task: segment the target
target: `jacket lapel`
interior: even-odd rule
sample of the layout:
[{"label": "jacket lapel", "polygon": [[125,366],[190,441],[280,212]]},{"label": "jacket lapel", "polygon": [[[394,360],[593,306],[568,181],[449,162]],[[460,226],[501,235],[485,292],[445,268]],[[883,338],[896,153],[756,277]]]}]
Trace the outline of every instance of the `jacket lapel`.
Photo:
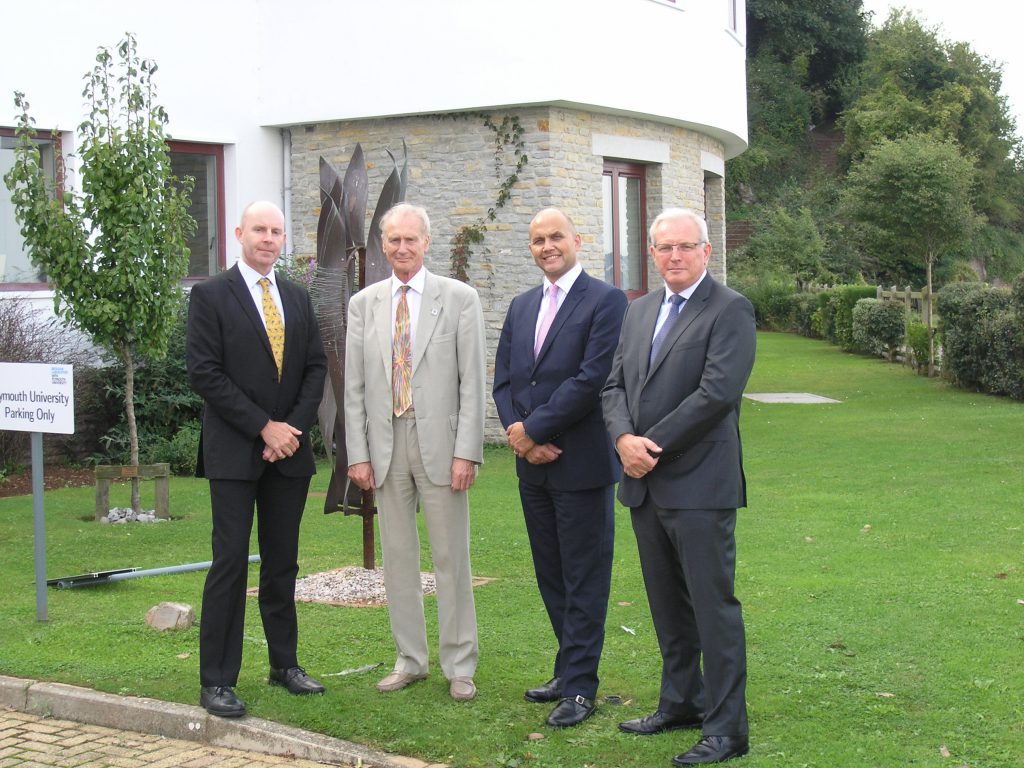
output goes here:
[{"label": "jacket lapel", "polygon": [[273,353],[262,318],[255,306],[252,296],[236,264],[227,272],[228,285],[235,299],[240,305],[243,313],[249,320],[269,357],[273,360]]},{"label": "jacket lapel", "polygon": [[542,360],[552,345],[559,331],[571,315],[575,308],[584,298],[588,285],[588,277],[585,272],[581,272],[563,301],[549,329],[535,362],[534,367]]},{"label": "jacket lapel", "polygon": [[[648,378],[658,369],[672,347],[686,331],[696,318],[706,307],[712,288],[712,278],[708,274],[690,298],[685,302],[675,323],[666,336],[658,353],[658,357],[654,360],[648,373]],[[650,350],[650,344],[646,349]]]},{"label": "jacket lapel", "polygon": [[425,277],[424,288],[413,346],[412,375],[415,376],[417,369],[437,325],[443,306],[440,287],[440,282],[428,271]]},{"label": "jacket lapel", "polygon": [[378,346],[378,350],[389,386],[391,386],[392,366],[392,330],[391,297],[390,291],[392,283],[389,275],[387,279],[379,281],[372,289],[374,293],[370,302],[370,316],[367,321],[373,324]]}]

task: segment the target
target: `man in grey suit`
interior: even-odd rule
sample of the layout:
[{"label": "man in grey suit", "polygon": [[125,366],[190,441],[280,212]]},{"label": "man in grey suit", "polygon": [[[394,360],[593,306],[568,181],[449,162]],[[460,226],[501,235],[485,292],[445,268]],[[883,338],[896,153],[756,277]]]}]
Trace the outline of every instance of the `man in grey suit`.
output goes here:
[{"label": "man in grey suit", "polygon": [[470,564],[468,493],[482,459],[485,394],[484,332],[481,303],[475,289],[461,282],[432,274],[423,266],[430,239],[430,222],[424,208],[403,203],[391,208],[380,221],[384,252],[394,272],[389,279],[372,284],[352,297],[348,311],[344,404],[349,477],[360,489],[377,491],[385,587],[397,657],[392,671],[376,685],[381,692],[396,691],[428,676],[428,653],[419,565],[420,546],[416,518],[418,503],[422,502],[434,563],[437,593],[440,663],[454,700],[470,700],[477,694],[473,679],[479,654]]},{"label": "man in grey suit", "polygon": [[756,340],[753,308],[746,298],[715,281],[705,269],[712,250],[703,218],[691,211],[676,208],[664,211],[652,222],[650,252],[665,282],[665,287],[633,302],[626,314],[611,373],[602,394],[605,423],[624,467],[617,498],[630,508],[645,584],[663,661],[659,706],[655,714],[619,724],[623,731],[644,736],[681,728],[703,728],[703,737],[690,750],[673,758],[674,765],[717,763],[748,753],[745,638],[740,604],[734,594],[736,509],[747,504],[738,421],[741,397],[753,365]]}]

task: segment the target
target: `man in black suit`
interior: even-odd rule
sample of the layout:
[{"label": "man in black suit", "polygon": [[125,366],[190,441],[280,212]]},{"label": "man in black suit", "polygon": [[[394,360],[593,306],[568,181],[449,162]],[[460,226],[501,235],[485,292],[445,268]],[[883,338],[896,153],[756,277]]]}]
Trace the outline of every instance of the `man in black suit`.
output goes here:
[{"label": "man in black suit", "polygon": [[196,476],[210,478],[213,561],[205,582],[200,629],[200,704],[213,714],[226,717],[242,716],[246,709],[234,692],[241,664],[249,540],[256,507],[257,512],[260,556],[259,605],[269,652],[269,682],[296,694],[323,693],[324,687],[307,675],[296,660],[297,628],[294,594],[300,522],[315,464],[308,432],[315,419],[326,372],[326,361],[312,304],[305,289],[275,274],[273,270],[286,239],[281,209],[269,202],[254,202],[245,209],[235,234],[242,247],[242,258],[233,268],[191,288],[187,342],[187,366],[192,386],[205,402]]},{"label": "man in black suit", "polygon": [[630,508],[645,584],[663,661],[659,707],[653,715],[619,724],[623,731],[644,736],[680,728],[703,728],[703,739],[671,761],[677,765],[716,763],[748,753],[745,638],[740,604],[734,594],[736,509],[746,505],[739,423],[740,399],[753,365],[756,340],[753,308],[747,299],[712,279],[705,270],[712,249],[704,220],[690,210],[667,209],[652,222],[650,252],[665,282],[665,287],[633,302],[626,314],[610,377],[602,394],[605,423],[624,467],[617,498]]},{"label": "man in black suit", "polygon": [[600,393],[609,373],[626,305],[623,292],[586,274],[576,257],[582,241],[569,217],[550,207],[537,213],[529,228],[531,254],[544,275],[543,283],[514,298],[509,307],[496,352],[493,396],[511,448],[516,452],[520,494],[540,592],[558,643],[553,678],[540,687],[527,690],[524,697],[530,702],[559,702],[546,720],[549,727],[575,727],[594,712],[609,595],[614,537],[613,487],[621,472],[602,420]]}]

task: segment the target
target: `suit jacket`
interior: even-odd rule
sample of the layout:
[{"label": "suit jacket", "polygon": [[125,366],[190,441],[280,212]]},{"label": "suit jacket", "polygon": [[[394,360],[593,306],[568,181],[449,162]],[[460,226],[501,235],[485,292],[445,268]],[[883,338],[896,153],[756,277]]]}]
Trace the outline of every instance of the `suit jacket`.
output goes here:
[{"label": "suit jacket", "polygon": [[285,342],[283,366],[280,381],[264,324],[237,265],[191,288],[186,359],[192,387],[205,400],[205,405],[196,475],[213,479],[257,480],[266,465],[262,458],[264,443],[259,434],[268,421],[283,421],[302,431],[299,450],[292,456],[275,462],[278,470],[286,476],[310,476],[316,471],[309,435],[323,392],[327,364],[312,304],[304,288],[279,276],[276,281],[284,310]]},{"label": "suit jacket", "polygon": [[582,272],[573,284],[550,327],[538,357],[534,358],[535,328],[546,282],[514,298],[509,307],[496,351],[493,396],[503,427],[522,420],[526,432],[536,443],[555,443],[564,453],[553,463],[534,465],[521,458],[517,459],[518,477],[537,486],[547,483],[559,491],[569,491],[596,488],[614,483],[622,472],[603,422],[600,395],[611,368],[613,356],[627,302],[623,292]]},{"label": "suit jacket", "polygon": [[[485,396],[484,333],[482,310],[477,291],[462,282],[427,272],[413,347],[412,374],[413,406],[424,467],[431,484],[450,485],[452,459],[456,457],[482,464]],[[371,461],[376,485],[383,483],[391,462],[393,444],[391,279],[372,284],[355,295],[349,302],[345,370],[345,430],[349,465]]]},{"label": "suit jacket", "polygon": [[602,395],[606,425],[613,442],[625,432],[648,437],[664,450],[656,467],[644,478],[623,477],[617,494],[624,506],[639,507],[649,492],[657,506],[667,509],[734,509],[747,504],[738,421],[741,397],[753,365],[756,341],[753,307],[746,298],[706,276],[683,308],[652,364],[648,364],[655,322],[665,293],[659,290],[634,301],[627,310],[611,373]]}]

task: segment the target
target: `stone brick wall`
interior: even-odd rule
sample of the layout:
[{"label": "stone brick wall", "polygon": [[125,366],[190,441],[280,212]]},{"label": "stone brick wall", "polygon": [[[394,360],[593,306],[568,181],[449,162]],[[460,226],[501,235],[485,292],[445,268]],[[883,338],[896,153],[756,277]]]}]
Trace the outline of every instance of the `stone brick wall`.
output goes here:
[{"label": "stone brick wall", "polygon": [[[529,221],[539,209],[553,204],[572,216],[583,239],[581,261],[590,273],[603,276],[602,229],[602,157],[592,153],[593,134],[629,137],[667,143],[671,161],[647,166],[647,221],[665,207],[679,205],[707,212],[714,223],[712,275],[724,277],[724,199],[720,183],[706,185],[701,151],[722,157],[720,142],[688,129],[640,119],[548,106],[508,111],[520,120],[528,162],[512,192],[512,198],[488,226],[484,243],[474,246],[469,271],[470,283],[479,291],[483,305],[489,355],[488,392],[493,371],[493,355],[508,304],[513,297],[541,280],[527,247]],[[424,115],[296,126],[291,129],[291,249],[296,257],[309,258],[316,254],[316,226],[319,213],[319,159],[322,154],[342,175],[358,141],[367,158],[369,181],[368,223],[379,192],[392,167],[386,148],[401,158],[403,137],[408,147],[410,176],[406,200],[424,206],[431,216],[432,235],[425,265],[435,273],[449,275],[451,241],[458,227],[476,222],[492,207],[501,181],[513,170],[515,158],[508,148],[496,173],[495,135],[477,114],[459,115]],[[492,403],[488,403],[487,439],[499,442],[503,434]],[[652,262],[648,264],[650,286],[660,285],[660,278]],[[506,113],[494,113],[496,123]]]}]

